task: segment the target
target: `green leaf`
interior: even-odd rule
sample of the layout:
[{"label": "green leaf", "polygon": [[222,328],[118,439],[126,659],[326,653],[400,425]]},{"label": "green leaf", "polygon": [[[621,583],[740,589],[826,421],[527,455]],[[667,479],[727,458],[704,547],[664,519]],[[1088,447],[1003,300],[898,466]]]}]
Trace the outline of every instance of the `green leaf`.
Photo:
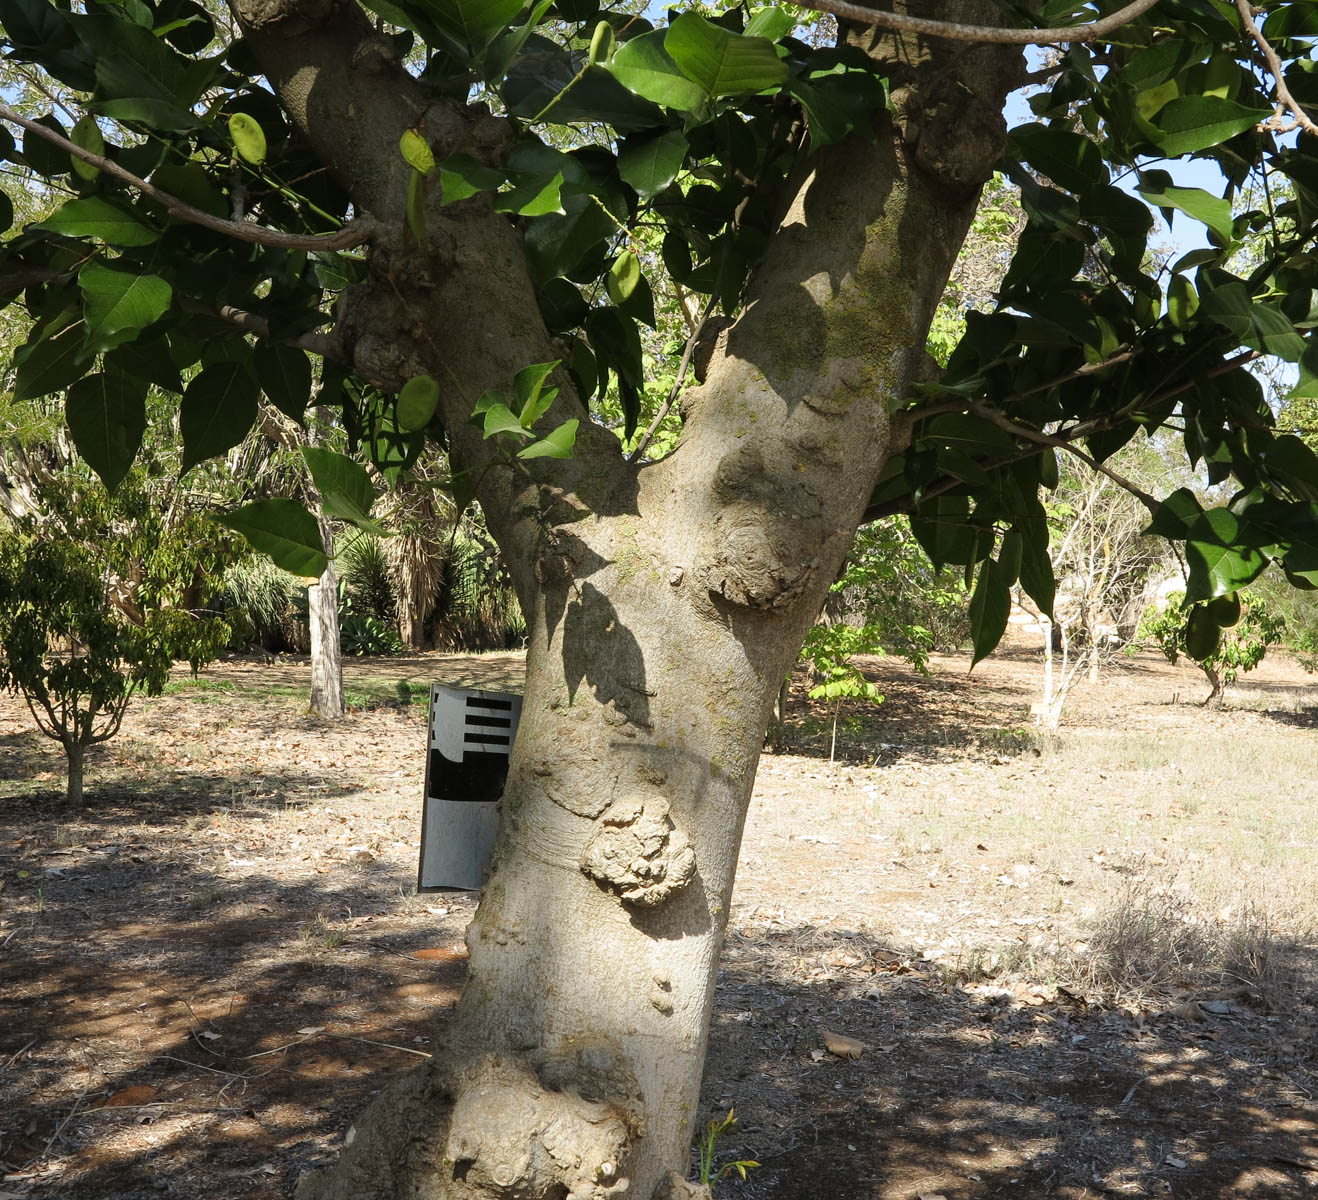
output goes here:
[{"label": "green leaf", "polygon": [[326,515],[348,521],[359,527],[375,533],[383,532],[382,527],[370,518],[370,511],[375,499],[375,491],[367,471],[360,465],[347,456],[324,448],[303,446],[302,453],[322,498],[322,507]]},{"label": "green leaf", "polygon": [[781,8],[774,6],[767,6],[756,11],[745,27],[744,34],[750,37],[761,37],[773,41],[777,41],[791,32],[795,26],[795,18]]},{"label": "green leaf", "polygon": [[1047,176],[1058,186],[1079,195],[1091,188],[1108,185],[1109,173],[1098,146],[1085,136],[1062,129],[1038,124],[1017,126],[1010,134],[1020,155],[1035,170]]},{"label": "green leaf", "polygon": [[[105,155],[105,142],[95,118],[89,113],[84,113],[73,126],[69,136],[71,141],[80,148],[101,157]],[[99,173],[99,168],[71,154],[70,158],[73,171],[85,181],[94,181]]]},{"label": "green leaf", "polygon": [[510,64],[542,21],[554,0],[539,0],[532,9],[527,20],[523,25],[500,34],[491,42],[484,55],[484,73],[486,80],[496,84],[505,75]]},{"label": "green leaf", "polygon": [[1211,321],[1227,329],[1243,343],[1253,332],[1253,302],[1244,284],[1239,281],[1232,281],[1210,288],[1204,286],[1205,280],[1201,273],[1200,303],[1198,313],[1200,320]]},{"label": "green leaf", "polygon": [[506,212],[526,216],[533,216],[565,212],[561,196],[564,179],[562,173],[556,172],[548,176],[528,176],[514,177],[514,186],[495,194],[493,207],[496,212]]},{"label": "green leaf", "polygon": [[305,352],[294,347],[272,342],[261,342],[254,348],[253,363],[257,380],[268,399],[280,411],[300,424],[304,421],[305,410],[310,400],[312,384],[312,372],[310,360]]},{"label": "green leaf", "polygon": [[78,276],[79,286],[83,294],[85,329],[84,345],[88,354],[101,353],[134,338],[138,331],[155,322],[168,310],[173,294],[171,286],[161,277],[108,265],[94,258],[83,267]]},{"label": "green leaf", "polygon": [[83,331],[81,322],[77,322],[52,335],[20,347],[14,357],[17,373],[13,396],[15,400],[33,399],[64,389],[86,373],[90,360],[86,355],[83,345]]},{"label": "green leaf", "polygon": [[114,100],[128,98],[148,98],[165,101],[186,109],[198,100],[218,69],[218,60],[190,59],[175,52],[150,30],[109,15],[87,15],[74,26],[82,43],[94,58],[98,100]]},{"label": "green leaf", "polygon": [[243,440],[257,418],[260,392],[256,379],[243,362],[230,360],[207,366],[189,382],[182,399],[180,411],[180,429],[183,441],[182,474],[203,460],[223,454]]},{"label": "green leaf", "polygon": [[686,112],[697,113],[704,109],[705,94],[702,88],[682,73],[665,47],[665,31],[657,30],[631,39],[618,48],[608,66],[608,70],[628,90],[652,103]]},{"label": "green leaf", "polygon": [[1255,302],[1251,308],[1252,335],[1245,339],[1245,344],[1264,353],[1292,363],[1298,362],[1304,354],[1307,344],[1290,320],[1277,305],[1264,302]]},{"label": "green leaf", "polygon": [[548,408],[557,394],[557,388],[541,396],[544,385],[550,375],[559,364],[560,360],[531,365],[518,371],[514,378],[514,393],[519,412],[519,423],[528,431]]},{"label": "green leaf", "polygon": [[993,558],[987,558],[982,564],[969,607],[973,649],[972,668],[995,649],[1006,629],[1010,613],[1010,585],[1003,570]]},{"label": "green leaf", "polygon": [[423,430],[431,422],[437,408],[440,394],[438,383],[430,375],[423,374],[410,378],[399,391],[396,404],[396,419],[400,428],[407,431]]},{"label": "green leaf", "polygon": [[689,148],[688,138],[680,131],[673,130],[654,137],[625,139],[618,156],[618,172],[623,181],[633,188],[642,202],[648,201],[672,184],[681,168]]},{"label": "green leaf", "polygon": [[1036,543],[1027,538],[1024,543],[1020,566],[1020,582],[1023,589],[1033,600],[1043,614],[1053,620],[1056,588],[1054,571],[1046,540]]},{"label": "green leaf", "polygon": [[442,203],[446,205],[468,198],[483,191],[490,191],[505,183],[506,175],[504,171],[486,165],[466,154],[456,154],[448,157],[438,164]]},{"label": "green leaf", "polygon": [[694,13],[685,13],[671,23],[664,38],[664,47],[682,72],[697,83],[709,98],[756,93],[783,83],[788,78],[788,67],[767,39],[734,34]]},{"label": "green leaf", "polygon": [[1215,196],[1202,189],[1153,184],[1140,187],[1139,193],[1147,202],[1157,207],[1177,209],[1206,225],[1224,242],[1231,240],[1233,219],[1231,204],[1226,200]]},{"label": "green leaf", "polygon": [[639,334],[635,321],[613,307],[608,306],[592,309],[585,323],[586,333],[598,358],[618,373],[619,378],[637,389],[644,386],[642,350]]},{"label": "green leaf", "polygon": [[[33,171],[48,178],[68,172],[71,168],[71,161],[67,151],[31,130],[25,130],[22,145],[24,158]],[[67,132],[52,113],[37,119],[37,124],[63,136],[67,136]]]},{"label": "green leaf", "polygon": [[1194,493],[1189,489],[1182,486],[1162,501],[1149,526],[1143,531],[1143,535],[1155,535],[1171,540],[1184,540],[1190,528],[1204,511]]},{"label": "green leaf", "polygon": [[128,471],[139,448],[147,425],[145,403],[147,388],[145,381],[113,372],[90,374],[77,381],[68,391],[65,407],[66,420],[77,451],[101,479],[108,491],[113,492]]},{"label": "green leaf", "polygon": [[426,12],[446,31],[470,43],[484,42],[490,35],[510,24],[523,9],[523,0],[419,0],[417,7]]},{"label": "green leaf", "polygon": [[487,438],[503,433],[512,433],[524,438],[533,436],[521,424],[519,418],[501,401],[490,404],[484,411],[483,420],[483,436]]},{"label": "green leaf", "polygon": [[544,438],[532,443],[518,452],[518,457],[524,459],[540,457],[569,458],[573,452],[579,421],[574,418],[563,423]]},{"label": "green leaf", "polygon": [[146,97],[135,97],[93,102],[90,106],[93,111],[105,117],[127,124],[145,125],[157,132],[184,132],[202,128],[204,123],[188,111],[169,101]]},{"label": "green leaf", "polygon": [[34,224],[33,228],[71,237],[91,237],[117,247],[145,246],[156,242],[161,234],[144,222],[136,211],[99,196],[92,196],[69,201],[44,221]]},{"label": "green leaf", "polygon": [[318,522],[303,506],[290,499],[274,498],[255,502],[226,515],[215,517],[219,522],[242,534],[254,548],[270,557],[279,568],[304,579],[318,579],[329,565]]},{"label": "green leaf", "polygon": [[399,147],[403,158],[421,175],[429,175],[435,168],[436,163],[433,152],[426,138],[415,128],[407,128],[400,137]]},{"label": "green leaf", "polygon": [[164,390],[177,394],[183,392],[183,385],[178,368],[171,359],[167,342],[163,338],[148,342],[140,341],[122,344],[105,357],[106,366],[116,372],[133,376]]},{"label": "green leaf", "polygon": [[1191,604],[1233,592],[1247,585],[1263,571],[1268,561],[1255,544],[1255,539],[1245,523],[1231,509],[1215,508],[1201,513],[1190,526],[1186,535],[1186,557],[1189,568],[1185,602]]},{"label": "green leaf", "polygon": [[542,282],[553,277],[569,274],[597,244],[616,232],[617,226],[594,196],[578,193],[563,197],[563,213],[545,215],[529,219],[524,229],[524,239],[536,281]]},{"label": "green leaf", "polygon": [[230,136],[239,155],[247,162],[259,166],[265,161],[268,151],[266,136],[259,122],[249,114],[242,112],[237,112],[229,117],[228,126]]},{"label": "green leaf", "polygon": [[1169,102],[1157,113],[1156,122],[1159,132],[1155,143],[1167,157],[1182,157],[1217,145],[1269,118],[1273,114],[1270,109],[1247,107],[1229,99],[1198,95],[1180,97]]}]

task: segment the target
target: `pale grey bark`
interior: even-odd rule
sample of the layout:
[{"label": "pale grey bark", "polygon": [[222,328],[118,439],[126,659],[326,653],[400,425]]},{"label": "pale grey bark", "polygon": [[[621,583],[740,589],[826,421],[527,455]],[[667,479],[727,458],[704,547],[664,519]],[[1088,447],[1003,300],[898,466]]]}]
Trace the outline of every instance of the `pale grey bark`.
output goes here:
[{"label": "pale grey bark", "polygon": [[[310,709],[324,719],[337,720],[345,716],[345,707],[338,613],[338,582],[332,559],[317,582],[307,587],[311,669]],[[322,521],[322,533],[327,549],[333,550],[333,534]]]},{"label": "pale grey bark", "polygon": [[[702,385],[684,398],[685,432],[674,454],[649,466],[623,462],[614,434],[583,421],[572,460],[535,459],[527,476],[496,466],[483,474],[478,497],[512,572],[529,628],[527,689],[490,880],[469,933],[470,973],[445,1052],[382,1096],[356,1123],[338,1168],[304,1181],[298,1200],[668,1197],[682,1194],[721,943],[741,835],[765,728],[781,684],[841,562],[892,443],[890,412],[925,370],[925,331],[1002,141],[1001,101],[1020,67],[1014,51],[941,51],[916,39],[864,34],[894,80],[894,116],[803,161],[781,202],[782,222],[750,284],[744,315],[720,336]],[[452,453],[459,468],[488,464],[491,447],[468,422],[470,398],[507,383],[521,366],[562,357],[540,320],[516,230],[477,200],[429,210],[425,242],[376,246],[370,282],[345,297],[338,330],[358,372],[388,390],[421,371],[455,382],[441,394]],[[328,0],[232,0],[257,52],[303,132],[371,215],[396,220],[403,193],[395,166],[344,147],[376,141],[392,153],[402,129],[420,120],[440,152],[497,153],[502,124],[445,102],[416,113],[416,88],[393,66],[366,53],[371,31]],[[567,379],[545,426],[584,412]],[[983,19],[985,3],[942,4],[946,16]],[[370,60],[373,77],[346,65]]]}]

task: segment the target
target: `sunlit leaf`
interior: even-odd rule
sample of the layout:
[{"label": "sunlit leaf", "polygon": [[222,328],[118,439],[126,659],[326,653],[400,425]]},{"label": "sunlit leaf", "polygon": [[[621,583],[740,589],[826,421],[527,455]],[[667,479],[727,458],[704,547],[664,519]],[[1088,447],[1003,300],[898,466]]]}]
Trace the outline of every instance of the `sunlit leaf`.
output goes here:
[{"label": "sunlit leaf", "polygon": [[278,567],[300,578],[317,579],[325,572],[328,562],[318,522],[303,506],[290,499],[274,498],[255,502],[215,519],[242,534],[254,548],[269,556]]}]

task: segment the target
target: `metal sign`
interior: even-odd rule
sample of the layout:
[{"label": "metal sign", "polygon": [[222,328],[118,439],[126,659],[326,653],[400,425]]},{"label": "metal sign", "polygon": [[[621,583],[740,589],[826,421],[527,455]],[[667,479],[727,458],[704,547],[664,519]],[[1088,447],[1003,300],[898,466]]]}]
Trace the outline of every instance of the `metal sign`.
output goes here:
[{"label": "metal sign", "polygon": [[417,891],[478,888],[482,886],[497,827],[498,809],[522,706],[522,697],[506,693],[431,685],[427,763]]}]

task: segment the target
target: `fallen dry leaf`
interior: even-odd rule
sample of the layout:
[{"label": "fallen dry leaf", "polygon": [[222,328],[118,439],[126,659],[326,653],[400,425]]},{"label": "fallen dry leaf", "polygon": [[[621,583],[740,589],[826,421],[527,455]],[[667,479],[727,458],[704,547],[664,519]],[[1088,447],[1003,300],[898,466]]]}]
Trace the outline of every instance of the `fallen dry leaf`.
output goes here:
[{"label": "fallen dry leaf", "polygon": [[822,1035],[827,1051],[841,1058],[852,1059],[859,1059],[866,1048],[866,1044],[854,1038],[828,1031],[823,1031]]}]

